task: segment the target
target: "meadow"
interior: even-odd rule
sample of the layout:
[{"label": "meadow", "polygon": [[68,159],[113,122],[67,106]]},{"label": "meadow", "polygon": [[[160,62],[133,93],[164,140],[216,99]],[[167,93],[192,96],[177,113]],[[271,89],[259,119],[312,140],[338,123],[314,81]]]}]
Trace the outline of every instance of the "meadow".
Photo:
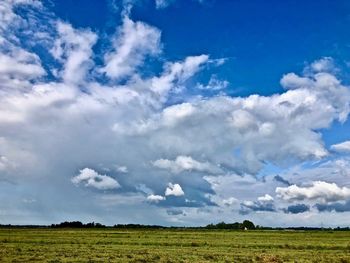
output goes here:
[{"label": "meadow", "polygon": [[41,228],[1,228],[0,233],[0,262],[120,262],[350,262],[350,231],[254,231],[167,229],[150,230],[105,228],[101,229],[63,229]]}]

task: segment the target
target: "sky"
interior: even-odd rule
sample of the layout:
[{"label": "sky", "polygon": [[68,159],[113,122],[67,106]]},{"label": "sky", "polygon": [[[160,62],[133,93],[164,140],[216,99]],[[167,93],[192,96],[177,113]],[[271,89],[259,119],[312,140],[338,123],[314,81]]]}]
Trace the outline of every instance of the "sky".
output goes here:
[{"label": "sky", "polygon": [[172,226],[198,226],[224,221],[228,223],[248,219],[262,226],[348,226],[350,217],[350,34],[350,1],[288,1],[150,0],[74,0],[2,0],[0,7],[0,224],[48,224],[66,221],[98,222],[108,225],[133,223]]}]

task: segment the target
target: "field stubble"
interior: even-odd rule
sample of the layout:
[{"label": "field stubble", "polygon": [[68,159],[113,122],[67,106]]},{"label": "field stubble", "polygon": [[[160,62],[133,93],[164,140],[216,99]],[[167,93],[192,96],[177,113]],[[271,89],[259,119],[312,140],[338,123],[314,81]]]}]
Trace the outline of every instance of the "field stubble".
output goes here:
[{"label": "field stubble", "polygon": [[53,263],[64,262],[346,262],[350,262],[350,232],[324,231],[244,231],[214,230],[123,230],[110,228],[101,229],[0,229],[0,262],[49,262]]}]

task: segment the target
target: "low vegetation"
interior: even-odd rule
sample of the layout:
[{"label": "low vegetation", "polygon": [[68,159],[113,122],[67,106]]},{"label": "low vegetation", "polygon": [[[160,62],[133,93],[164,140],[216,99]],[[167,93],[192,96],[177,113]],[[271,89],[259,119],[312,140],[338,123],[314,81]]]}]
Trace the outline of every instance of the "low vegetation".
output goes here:
[{"label": "low vegetation", "polygon": [[0,262],[136,262],[350,262],[350,231],[315,231],[271,230],[240,230],[200,229],[142,228],[104,227],[69,228],[65,227],[27,228],[0,228]]}]

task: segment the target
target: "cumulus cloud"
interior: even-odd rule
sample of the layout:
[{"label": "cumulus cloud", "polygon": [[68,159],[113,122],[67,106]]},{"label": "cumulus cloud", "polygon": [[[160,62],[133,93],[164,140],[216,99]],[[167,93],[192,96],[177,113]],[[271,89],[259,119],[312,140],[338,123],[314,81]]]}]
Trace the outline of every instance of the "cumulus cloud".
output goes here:
[{"label": "cumulus cloud", "polygon": [[164,196],[159,195],[155,195],[151,194],[152,195],[147,196],[147,199],[148,201],[158,203],[160,201],[162,201],[166,199]]},{"label": "cumulus cloud", "polygon": [[287,75],[286,73],[280,81],[281,86],[287,89],[294,89],[303,87],[307,88],[312,86],[313,83],[311,79],[307,77],[301,77],[294,73],[288,73]]},{"label": "cumulus cloud", "polygon": [[120,185],[117,180],[113,178],[106,175],[102,175],[97,173],[97,172],[92,169],[88,168],[83,168],[85,169],[80,170],[79,174],[71,179],[71,180],[74,184],[78,185],[82,183],[87,187],[91,187],[95,188],[99,190],[108,190],[120,188]]},{"label": "cumulus cloud", "polygon": [[168,186],[165,191],[165,196],[171,196],[169,195],[178,196],[183,196],[185,194],[180,185],[179,184],[175,184],[169,183]]},{"label": "cumulus cloud", "polygon": [[192,157],[188,156],[177,156],[175,160],[161,159],[154,161],[153,164],[156,167],[169,170],[173,173],[180,173],[184,171],[196,171],[210,173],[217,173],[221,171],[222,170],[218,167],[207,162],[200,162],[193,159]]},{"label": "cumulus cloud", "polygon": [[309,69],[315,72],[327,72],[331,71],[335,69],[334,62],[334,60],[330,57],[325,57],[321,59],[315,61],[310,64]]},{"label": "cumulus cloud", "polygon": [[274,198],[268,194],[266,194],[263,196],[258,197],[258,201],[263,202],[270,202],[274,200]]},{"label": "cumulus cloud", "polygon": [[344,141],[344,142],[337,144],[331,145],[331,150],[338,152],[350,152],[350,141]]},{"label": "cumulus cloud", "polygon": [[[138,134],[146,136],[154,143],[160,147],[166,147],[174,152],[182,152],[191,153],[191,159],[203,152],[215,162],[241,173],[257,173],[263,165],[262,160],[277,163],[282,162],[291,156],[302,161],[322,158],[328,155],[317,129],[329,126],[333,120],[338,119],[344,121],[349,111],[348,99],[343,99],[350,96],[347,88],[343,86],[331,75],[324,73],[309,81],[313,84],[307,88],[303,87],[289,90],[285,93],[268,97],[253,95],[246,98],[231,98],[223,96],[215,97],[205,100],[198,100],[188,104],[171,106],[165,109],[159,114],[152,116],[146,121],[132,123],[122,129],[130,133],[134,131]],[[182,113],[170,118],[168,112],[172,109]],[[170,159],[161,158],[165,160],[164,166],[170,167],[174,162]],[[238,159],[230,154],[235,148],[239,150]],[[336,90],[336,94],[328,95]],[[325,105],[320,107],[320,103]],[[176,131],[176,135],[172,132]]]},{"label": "cumulus cloud", "polygon": [[288,201],[313,200],[319,200],[325,202],[333,202],[341,200],[345,200],[350,198],[350,188],[344,187],[340,187],[334,183],[329,183],[321,181],[313,182],[311,186],[307,186],[303,187],[295,185],[292,185],[288,187],[277,187],[276,192],[277,196],[282,199]]}]

